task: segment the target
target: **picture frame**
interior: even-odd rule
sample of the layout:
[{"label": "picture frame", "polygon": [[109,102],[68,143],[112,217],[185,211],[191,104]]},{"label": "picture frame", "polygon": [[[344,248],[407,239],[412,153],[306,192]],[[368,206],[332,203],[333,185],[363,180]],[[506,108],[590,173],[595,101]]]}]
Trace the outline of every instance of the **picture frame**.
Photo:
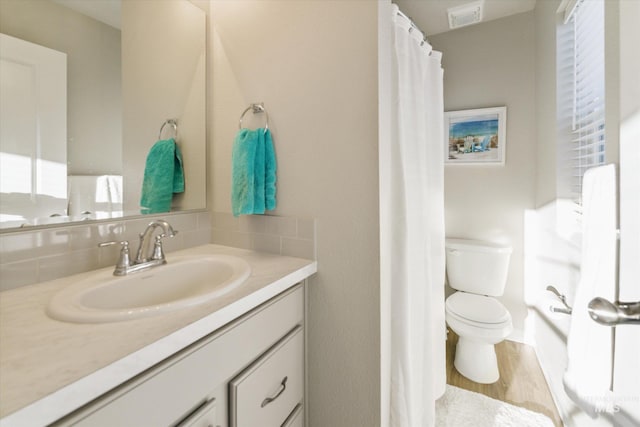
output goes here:
[{"label": "picture frame", "polygon": [[444,112],[445,156],[445,165],[493,165],[504,166],[505,162],[506,134],[506,106]]}]

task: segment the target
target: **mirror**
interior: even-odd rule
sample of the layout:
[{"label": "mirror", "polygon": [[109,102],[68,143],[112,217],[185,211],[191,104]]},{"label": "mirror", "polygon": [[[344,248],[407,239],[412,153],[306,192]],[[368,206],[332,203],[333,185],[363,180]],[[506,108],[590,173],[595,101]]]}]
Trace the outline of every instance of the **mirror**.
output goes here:
[{"label": "mirror", "polygon": [[[155,2],[143,0],[1,0],[0,5],[0,22],[2,65],[0,98],[2,105],[0,184],[0,227],[3,231],[15,227],[139,215],[141,191],[147,154],[156,141],[174,136],[173,125],[163,125],[168,120],[175,120],[177,127],[177,144],[183,159],[185,192],[173,196],[171,211],[201,209],[206,206],[205,74],[206,60],[206,2],[175,0]],[[61,68],[46,68],[56,61],[62,63]],[[47,86],[50,92],[32,89]]]}]

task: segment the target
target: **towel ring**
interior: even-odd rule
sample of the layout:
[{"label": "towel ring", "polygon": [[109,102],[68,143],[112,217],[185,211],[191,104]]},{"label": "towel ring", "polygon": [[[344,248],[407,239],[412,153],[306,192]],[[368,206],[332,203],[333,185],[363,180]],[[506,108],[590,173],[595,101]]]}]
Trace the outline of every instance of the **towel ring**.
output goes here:
[{"label": "towel ring", "polygon": [[268,121],[269,122],[268,114],[265,108],[263,103],[253,103],[248,107],[244,110],[240,117],[239,122],[239,129],[242,129],[242,121],[247,112],[251,109],[254,114],[261,113],[265,113],[265,133],[269,127]]},{"label": "towel ring", "polygon": [[174,136],[173,139],[177,142],[178,134],[177,119],[167,119],[162,125],[159,133],[158,140],[162,140],[162,134],[163,130],[166,125],[170,125],[173,129]]}]

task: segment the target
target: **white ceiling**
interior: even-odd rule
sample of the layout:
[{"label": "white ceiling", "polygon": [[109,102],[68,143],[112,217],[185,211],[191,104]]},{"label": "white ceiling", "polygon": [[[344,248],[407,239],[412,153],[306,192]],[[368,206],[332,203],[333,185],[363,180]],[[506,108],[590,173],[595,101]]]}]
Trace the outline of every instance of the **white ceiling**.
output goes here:
[{"label": "white ceiling", "polygon": [[[432,35],[449,31],[447,9],[453,7],[472,2],[475,0],[393,0],[399,7],[401,11],[411,18],[418,27],[427,35]],[[76,10],[117,28],[120,28],[120,0],[52,0],[58,3]],[[482,23],[488,21],[519,13],[530,11],[535,7],[536,0],[484,0],[483,17]]]},{"label": "white ceiling", "polygon": [[53,0],[53,1],[104,23],[113,27],[120,29],[121,23],[121,0],[115,0]]},{"label": "white ceiling", "polygon": [[[453,7],[473,2],[475,0],[393,0],[404,14],[410,17],[419,28],[427,35],[432,35],[444,32],[449,31],[447,9]],[[484,0],[483,15],[482,22],[493,20],[515,14],[526,12],[534,9],[536,0]]]}]

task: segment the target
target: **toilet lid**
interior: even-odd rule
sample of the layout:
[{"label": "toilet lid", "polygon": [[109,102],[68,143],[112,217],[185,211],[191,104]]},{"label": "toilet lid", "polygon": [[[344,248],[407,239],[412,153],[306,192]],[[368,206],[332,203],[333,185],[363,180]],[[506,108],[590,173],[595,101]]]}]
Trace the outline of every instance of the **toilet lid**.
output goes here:
[{"label": "toilet lid", "polygon": [[449,297],[446,301],[445,305],[447,310],[453,314],[470,321],[488,324],[497,324],[505,322],[509,320],[510,314],[506,308],[495,298],[458,291]]}]

